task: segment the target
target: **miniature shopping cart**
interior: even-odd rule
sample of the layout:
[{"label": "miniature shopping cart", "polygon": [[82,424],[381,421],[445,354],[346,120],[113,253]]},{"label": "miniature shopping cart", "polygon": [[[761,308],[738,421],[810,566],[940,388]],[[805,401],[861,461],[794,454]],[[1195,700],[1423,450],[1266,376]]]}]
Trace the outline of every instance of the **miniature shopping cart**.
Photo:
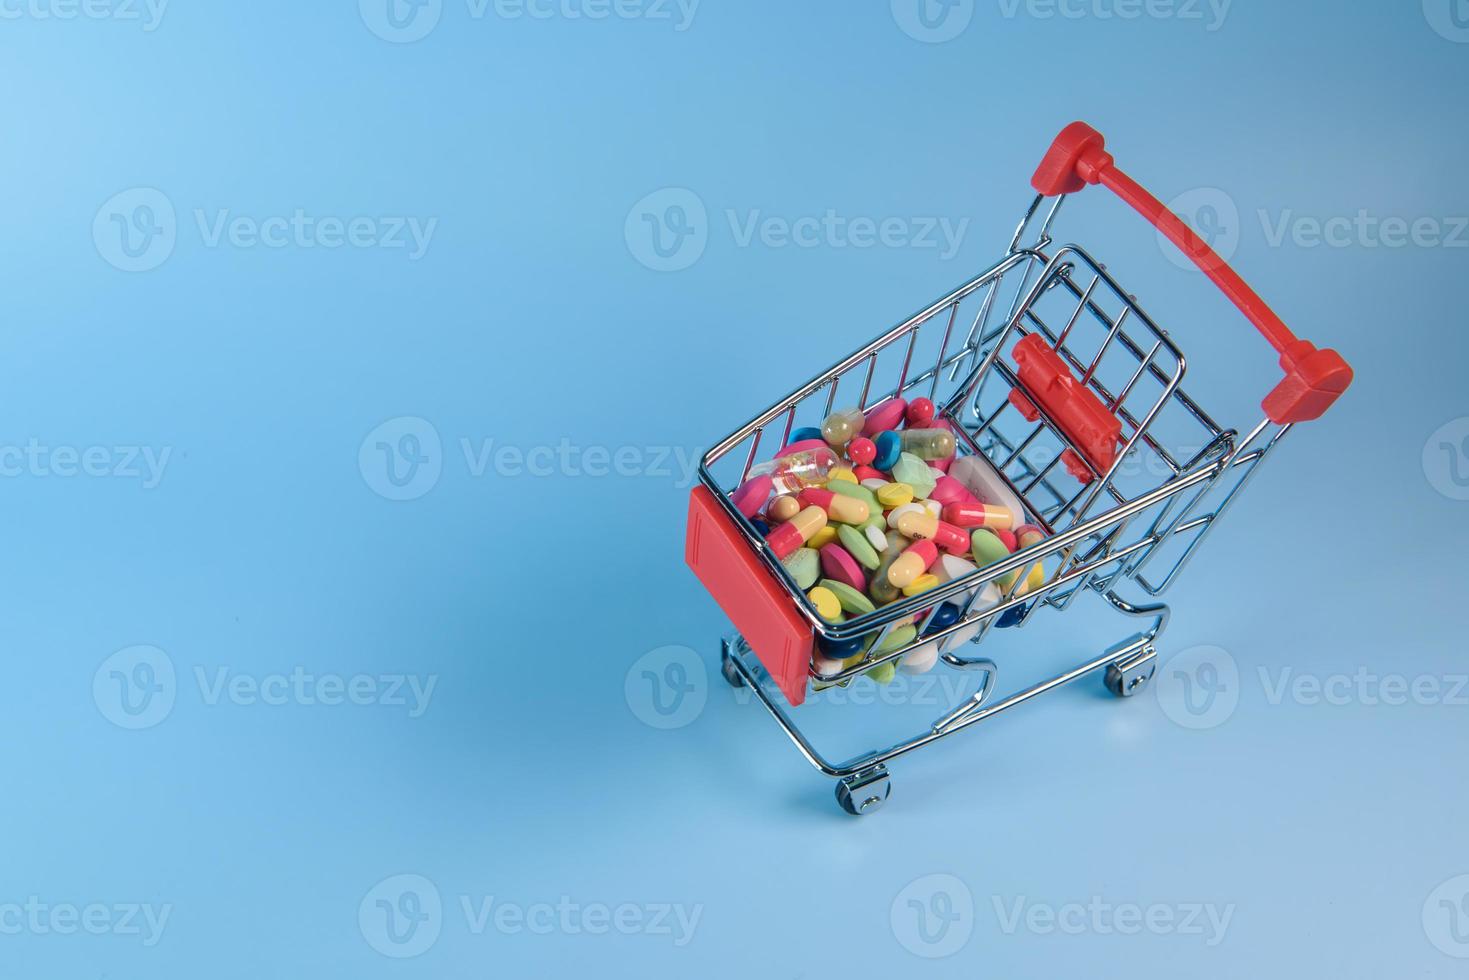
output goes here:
[{"label": "miniature shopping cart", "polygon": [[[804,384],[722,440],[704,456],[690,505],[686,560],[739,631],[722,642],[722,673],[733,686],[747,685],[812,765],[837,781],[837,801],[854,815],[880,808],[890,792],[888,761],[1090,674],[1101,673],[1112,692],[1125,698],[1144,688],[1156,669],[1155,645],[1169,617],[1166,605],[1150,601],[1168,589],[1235,498],[1295,423],[1318,418],[1349,385],[1353,372],[1340,355],[1299,340],[1207,243],[1115,166],[1099,132],[1075,122],[1058,135],[1033,177],[1034,197],[1000,262]],[[731,497],[758,460],[788,443],[795,426],[817,424],[835,409],[921,395],[929,397],[955,434],[959,453],[993,467],[1046,537],[998,562],[838,624],[824,620]],[[1264,418],[1244,434],[1220,424],[1182,389],[1186,361],[1180,349],[1088,251],[1075,244],[1055,246],[1050,231],[1066,195],[1102,183],[1148,220],[1211,279],[1276,349],[1285,376],[1263,401]],[[838,763],[823,756],[795,720],[809,687],[842,684],[883,664],[927,655],[942,668],[980,672],[979,687],[911,738]],[[990,698],[998,666],[969,650],[999,628],[1022,629],[1043,609],[1065,610],[1084,593],[1094,593],[1120,613],[1139,618],[1143,628],[1070,670],[998,700]],[[870,638],[865,659],[823,674],[813,666],[813,651]],[[1023,573],[1040,562],[1044,584],[1022,592]],[[916,637],[900,645],[885,642],[898,628],[917,623]],[[1121,594],[1129,588],[1141,591],[1136,602]]]}]

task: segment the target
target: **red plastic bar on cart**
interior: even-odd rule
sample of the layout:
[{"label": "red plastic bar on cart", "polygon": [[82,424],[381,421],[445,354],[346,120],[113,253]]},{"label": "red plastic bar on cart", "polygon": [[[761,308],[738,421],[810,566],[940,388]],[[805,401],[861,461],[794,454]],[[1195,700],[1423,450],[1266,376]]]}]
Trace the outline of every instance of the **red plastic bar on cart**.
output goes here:
[{"label": "red plastic bar on cart", "polygon": [[686,540],[686,563],[714,597],[792,705],[800,705],[805,697],[813,646],[813,627],[798,614],[780,582],[774,577],[709,489],[701,485],[691,492]]},{"label": "red plastic bar on cart", "polygon": [[1319,418],[1350,385],[1354,372],[1335,350],[1321,349],[1296,337],[1278,316],[1225,261],[1185,223],[1115,165],[1113,156],[1106,151],[1104,136],[1084,122],[1073,122],[1060,132],[1033,175],[1032,186],[1044,196],[1074,193],[1089,184],[1103,184],[1139,213],[1195,263],[1263,335],[1279,355],[1279,362],[1286,375],[1261,403],[1266,416],[1279,425]]},{"label": "red plastic bar on cart", "polygon": [[[1037,334],[1029,334],[1016,343],[1013,352],[1018,368],[1018,376],[1026,394],[1043,409],[1098,473],[1105,474],[1115,461],[1121,433],[1121,422],[1108,411],[1099,398],[1078,381],[1058,354]],[[1095,477],[1085,467],[1068,458],[1066,462],[1068,470],[1079,482],[1088,483]],[[1011,399],[1032,422],[1035,418],[1017,400],[1026,397],[1012,389]]]}]

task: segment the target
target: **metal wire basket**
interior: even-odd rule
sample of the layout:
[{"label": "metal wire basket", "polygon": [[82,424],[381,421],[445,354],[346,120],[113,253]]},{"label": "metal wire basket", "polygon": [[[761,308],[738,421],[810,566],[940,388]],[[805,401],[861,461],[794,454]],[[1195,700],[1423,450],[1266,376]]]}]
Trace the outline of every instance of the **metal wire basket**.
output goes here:
[{"label": "metal wire basket", "polygon": [[[686,559],[740,631],[722,644],[723,674],[733,685],[748,684],[812,764],[837,780],[838,802],[851,813],[866,813],[883,804],[889,791],[887,761],[1093,672],[1102,672],[1114,693],[1131,696],[1151,679],[1167,606],[1130,601],[1118,592],[1130,584],[1149,598],[1168,589],[1237,495],[1295,423],[1319,417],[1351,381],[1351,370],[1338,354],[1299,341],[1207,244],[1115,166],[1096,130],[1076,122],[1060,133],[1032,180],[1036,194],[999,262],[808,381],[724,438],[705,455],[691,500]],[[814,424],[848,403],[867,409],[888,399],[929,396],[956,437],[959,455],[994,469],[1045,534],[1044,539],[978,571],[840,623],[826,622],[730,497],[762,455],[786,444],[797,426]],[[1274,345],[1287,376],[1264,401],[1264,418],[1243,432],[1219,423],[1183,389],[1184,353],[1090,253],[1076,244],[1054,245],[1050,232],[1066,196],[1089,183],[1110,187],[1192,258]],[[921,663],[936,658],[949,668],[983,672],[980,689],[911,738],[839,763],[827,760],[804,734],[788,706],[801,705],[810,684],[838,684],[888,662]],[[1043,609],[1065,610],[1083,593],[1092,593],[1123,614],[1145,618],[1147,626],[1065,673],[991,703],[997,665],[966,650],[1000,627],[1022,629]],[[813,652],[861,639],[869,652],[856,664],[824,673],[813,668]],[[1027,589],[1025,571],[1040,563],[1044,584]],[[917,624],[912,642],[891,643],[895,629]]]}]

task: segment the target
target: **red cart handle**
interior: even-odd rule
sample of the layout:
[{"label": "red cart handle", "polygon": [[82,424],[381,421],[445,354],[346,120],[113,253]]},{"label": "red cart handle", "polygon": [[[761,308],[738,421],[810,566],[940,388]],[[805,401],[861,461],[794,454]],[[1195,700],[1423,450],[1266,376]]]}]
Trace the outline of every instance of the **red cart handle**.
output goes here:
[{"label": "red cart handle", "polygon": [[1257,328],[1278,353],[1285,377],[1262,402],[1266,416],[1277,425],[1318,419],[1351,383],[1354,372],[1344,359],[1332,349],[1318,350],[1310,342],[1298,339],[1246,282],[1199,236],[1152,195],[1115,166],[1113,156],[1106,151],[1104,136],[1083,122],[1074,122],[1061,131],[1036,170],[1031,185],[1045,197],[1076,192],[1088,184],[1103,184],[1144,217],[1198,266]]}]

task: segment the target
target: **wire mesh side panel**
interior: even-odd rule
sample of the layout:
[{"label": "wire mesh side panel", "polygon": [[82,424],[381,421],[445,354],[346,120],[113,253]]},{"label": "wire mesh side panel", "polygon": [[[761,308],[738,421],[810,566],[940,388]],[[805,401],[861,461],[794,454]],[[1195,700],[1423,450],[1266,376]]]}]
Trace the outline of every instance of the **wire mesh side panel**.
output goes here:
[{"label": "wire mesh side panel", "polygon": [[[1010,483],[1035,518],[1051,533],[1060,533],[1218,462],[1233,452],[1235,434],[1220,427],[1181,387],[1186,365],[1182,352],[1101,265],[1077,245],[1066,245],[1054,253],[1008,317],[980,340],[983,361],[944,409],[962,424],[975,451],[983,453]],[[1092,462],[1063,428],[1027,397],[1016,368],[1015,345],[1034,335],[1057,353],[1074,378],[1122,426],[1114,462]],[[1119,576],[1134,574],[1146,552],[1173,531],[1188,507],[1174,501],[1133,514],[1069,548],[1046,574],[1049,582],[1090,565],[1096,569],[1045,595],[1044,604],[1063,607],[1087,586],[1109,587]],[[1189,492],[1204,493],[1208,487],[1193,485]],[[1127,561],[1108,560],[1126,551]]]},{"label": "wire mesh side panel", "polygon": [[[1023,625],[1043,606],[1063,608],[1087,588],[1104,590],[1145,571],[1162,544],[1178,538],[1183,555],[1150,570],[1159,577],[1140,580],[1149,591],[1166,589],[1236,492],[1210,493],[1227,473],[1246,481],[1269,447],[1247,449],[1261,430],[1241,442],[1234,431],[1221,428],[1182,388],[1184,355],[1101,265],[1077,245],[1066,245],[1048,256],[1038,248],[1021,250],[821,373],[739,429],[706,455],[701,475],[711,487],[726,494],[738,487],[754,464],[772,458],[801,428],[817,426],[836,409],[868,409],[894,396],[932,398],[960,435],[960,455],[983,454],[1050,536],[1022,565],[997,563],[976,574],[837,625],[823,621],[748,520],[729,511],[823,642],[862,640],[867,659],[844,669],[847,677],[933,641],[952,666],[966,665],[952,650],[960,642],[981,640],[1005,613],[1006,625]],[[1057,353],[1076,381],[1121,422],[1115,461],[1097,467],[1045,411],[1026,413],[1011,395],[1023,391],[1013,354],[1016,343],[1033,335]],[[959,619],[940,629],[934,619],[945,604],[959,609]],[[1027,591],[1024,570],[1036,563],[1043,569],[1043,584]]]},{"label": "wire mesh side panel", "polygon": [[1188,494],[1180,495],[1158,514],[1150,530],[1156,539],[1154,545],[1131,558],[1124,572],[1151,596],[1159,596],[1171,586],[1222,517],[1257,473],[1259,467],[1293,426],[1274,426],[1263,419],[1250,433],[1236,441],[1232,449],[1221,461],[1217,475]]},{"label": "wire mesh side panel", "polygon": [[[1035,253],[1015,253],[832,366],[737,430],[704,456],[701,476],[711,488],[727,496],[743,482],[753,466],[774,457],[799,429],[818,426],[836,409],[856,408],[867,410],[898,395],[910,400],[922,396],[941,404],[951,399],[978,362],[980,339],[1007,317],[1045,261]],[[820,631],[830,631],[783,568],[763,546],[763,539],[750,521],[729,511],[773,573],[785,583],[802,615]],[[900,624],[896,615],[889,622],[873,622],[877,646]]]},{"label": "wire mesh side panel", "polygon": [[740,485],[753,465],[772,458],[798,428],[818,427],[834,410],[850,408],[869,409],[900,393],[904,398],[929,397],[938,405],[949,398],[976,363],[979,337],[1006,313],[1014,285],[1038,261],[1032,254],[1013,255],[838,362],[734,432],[703,457],[710,488],[728,493]]}]

